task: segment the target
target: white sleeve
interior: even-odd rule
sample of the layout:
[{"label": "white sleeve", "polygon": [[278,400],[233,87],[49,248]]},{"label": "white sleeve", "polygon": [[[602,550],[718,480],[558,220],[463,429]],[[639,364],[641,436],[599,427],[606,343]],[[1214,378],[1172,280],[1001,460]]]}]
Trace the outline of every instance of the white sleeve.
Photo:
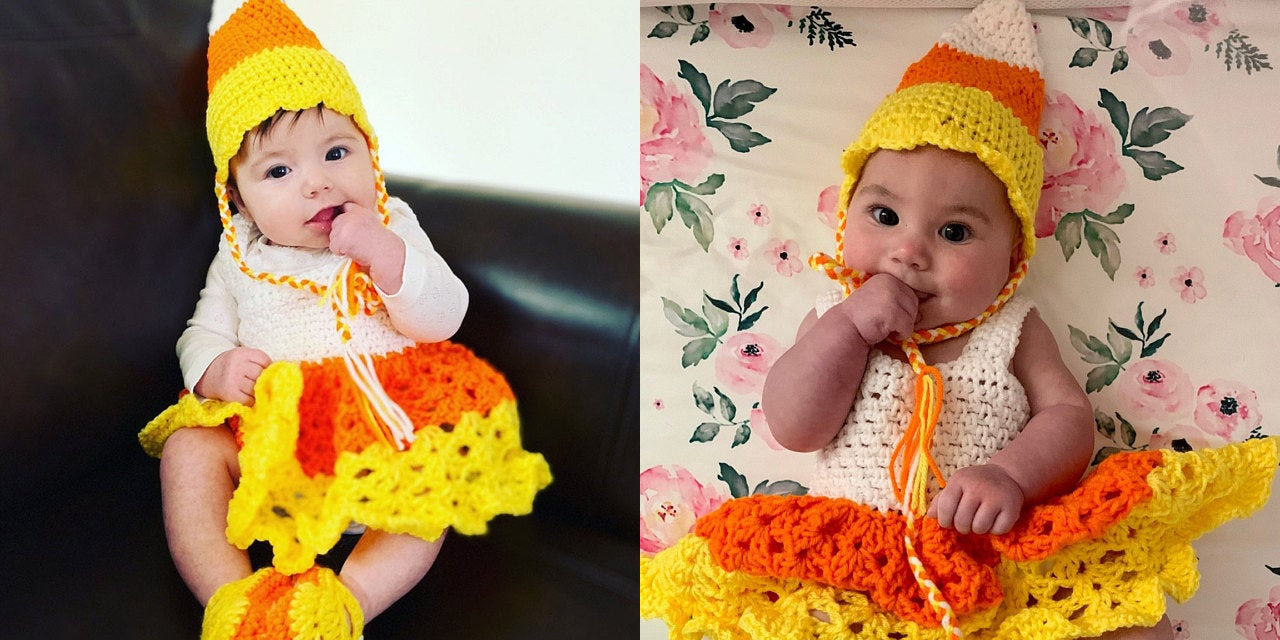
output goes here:
[{"label": "white sleeve", "polygon": [[426,343],[443,341],[452,336],[460,326],[470,300],[466,288],[436,251],[411,210],[401,200],[393,199],[388,203],[391,219],[389,228],[405,242],[405,259],[401,289],[392,296],[378,289],[393,324],[398,331],[416,342]]},{"label": "white sleeve", "polygon": [[222,353],[238,346],[238,323],[237,304],[226,282],[220,262],[230,259],[220,251],[208,270],[205,288],[201,292],[194,313],[177,343],[177,352],[185,386],[192,392],[214,359]]}]

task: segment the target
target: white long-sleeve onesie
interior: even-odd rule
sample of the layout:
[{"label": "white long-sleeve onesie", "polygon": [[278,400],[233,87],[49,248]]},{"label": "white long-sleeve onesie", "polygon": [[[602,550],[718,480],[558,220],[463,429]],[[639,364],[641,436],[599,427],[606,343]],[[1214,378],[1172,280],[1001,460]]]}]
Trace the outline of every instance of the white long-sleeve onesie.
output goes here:
[{"label": "white long-sleeve onesie", "polygon": [[[212,263],[194,313],[176,346],[186,388],[192,391],[217,355],[240,345],[265,351],[272,361],[312,361],[341,355],[343,347],[329,303],[310,292],[255,280],[242,273],[231,256],[229,246],[223,241]],[[393,295],[377,290],[386,307],[371,316],[360,314],[351,322],[355,350],[374,355],[400,350],[416,343],[443,341],[457,332],[469,302],[466,288],[437,253],[409,207],[398,198],[389,199],[390,229],[406,243],[402,288]],[[232,218],[246,264],[258,271],[309,279],[324,285],[330,284],[343,259],[326,249],[307,249],[269,244],[253,224],[237,215]]]}]

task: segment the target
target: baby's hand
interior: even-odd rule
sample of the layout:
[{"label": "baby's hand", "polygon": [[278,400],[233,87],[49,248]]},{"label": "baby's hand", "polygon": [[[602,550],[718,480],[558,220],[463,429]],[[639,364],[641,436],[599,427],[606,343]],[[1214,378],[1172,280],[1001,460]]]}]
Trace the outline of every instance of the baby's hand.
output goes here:
[{"label": "baby's hand", "polygon": [[901,281],[890,274],[875,274],[843,301],[839,305],[868,346],[877,344],[890,337],[905,339],[913,333],[918,316],[918,298],[913,290]]},{"label": "baby's hand", "polygon": [[350,258],[359,265],[367,268],[373,280],[382,290],[391,294],[397,293],[401,287],[405,260],[405,244],[395,233],[383,225],[377,213],[348,201],[344,206],[344,213],[334,219],[329,238],[329,249],[337,255]]},{"label": "baby's hand", "polygon": [[941,526],[954,529],[963,534],[971,533],[1001,535],[1011,530],[1018,519],[1025,499],[1020,485],[1000,466],[993,464],[984,464],[963,468],[955,472],[947,481],[947,486],[933,500],[927,515],[937,518]]},{"label": "baby's hand", "polygon": [[362,266],[371,267],[375,261],[390,253],[394,245],[401,242],[397,236],[383,225],[377,213],[367,208],[349,202],[344,204],[343,213],[334,218],[329,236],[329,249],[337,255],[350,258]]},{"label": "baby's hand", "polygon": [[250,405],[254,402],[254,386],[261,373],[271,362],[270,357],[263,351],[246,347],[237,347],[222,353],[214,359],[193,390],[199,396]]}]

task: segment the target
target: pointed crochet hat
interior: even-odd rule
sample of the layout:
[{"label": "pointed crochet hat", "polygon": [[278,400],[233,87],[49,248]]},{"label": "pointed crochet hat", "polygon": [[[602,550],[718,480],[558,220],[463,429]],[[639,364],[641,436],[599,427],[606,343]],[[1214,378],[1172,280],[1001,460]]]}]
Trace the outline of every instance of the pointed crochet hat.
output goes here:
[{"label": "pointed crochet hat", "polygon": [[[838,206],[844,212],[863,166],[870,155],[879,149],[906,150],[925,145],[974,154],[1006,185],[1009,202],[1021,225],[1021,259],[1029,259],[1035,251],[1034,219],[1042,184],[1043,150],[1039,142],[1039,123],[1045,100],[1041,61],[1032,20],[1019,0],[985,0],[946,32],[922,58],[908,67],[896,91],[885,98],[867,121],[859,137],[844,151],[842,162],[845,175]],[[833,260],[841,261],[845,217],[841,215],[837,235],[841,250]]]}]

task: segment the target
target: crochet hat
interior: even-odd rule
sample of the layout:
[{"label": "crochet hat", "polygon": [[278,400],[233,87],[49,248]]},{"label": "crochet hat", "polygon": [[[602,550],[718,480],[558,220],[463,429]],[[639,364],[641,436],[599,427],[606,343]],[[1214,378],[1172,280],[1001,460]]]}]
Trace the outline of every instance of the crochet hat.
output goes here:
[{"label": "crochet hat", "polygon": [[1045,100],[1040,58],[1033,24],[1020,0],[986,0],[943,34],[925,56],[907,68],[896,91],[885,98],[865,124],[859,137],[843,151],[842,164],[845,174],[840,196],[836,257],[814,256],[814,267],[824,267],[833,278],[846,279],[852,274],[842,265],[846,211],[860,173],[868,157],[878,149],[908,150],[925,145],[974,154],[1006,185],[1009,203],[1021,226],[1019,259],[1027,260],[1035,253],[1034,221],[1042,184],[1043,150],[1038,140],[1039,123]]}]

